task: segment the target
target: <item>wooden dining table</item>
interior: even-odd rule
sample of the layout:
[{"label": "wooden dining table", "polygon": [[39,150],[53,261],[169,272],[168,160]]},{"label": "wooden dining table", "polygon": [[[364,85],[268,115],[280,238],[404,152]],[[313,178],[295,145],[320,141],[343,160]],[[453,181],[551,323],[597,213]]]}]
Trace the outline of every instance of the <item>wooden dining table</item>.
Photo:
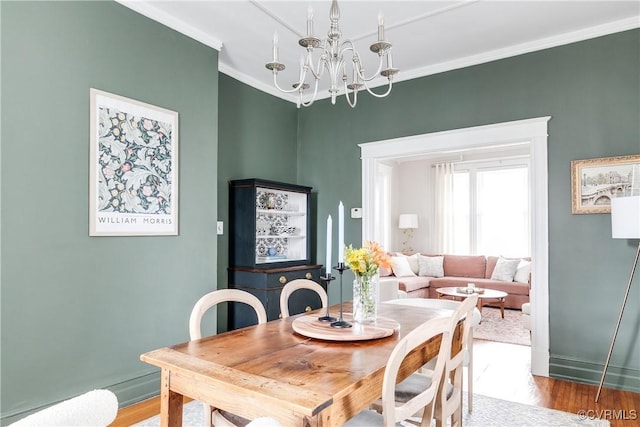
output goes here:
[{"label": "wooden dining table", "polygon": [[[449,310],[414,307],[382,303],[377,315],[397,322],[398,330],[388,337],[366,340],[345,341],[310,338],[294,331],[292,324],[298,316],[320,315],[318,311],[281,319],[159,349],[142,354],[140,360],[161,368],[161,426],[181,426],[183,395],[248,419],[268,416],[276,418],[285,426],[339,426],[380,398],[385,367],[390,354],[398,341],[406,334],[431,318],[452,315]],[[399,380],[403,379],[438,354],[441,337],[435,337],[408,355],[400,369]],[[457,327],[452,350],[459,352],[461,327]],[[342,306],[347,319],[351,308],[350,302]],[[337,315],[339,307],[331,307],[331,315]]]}]

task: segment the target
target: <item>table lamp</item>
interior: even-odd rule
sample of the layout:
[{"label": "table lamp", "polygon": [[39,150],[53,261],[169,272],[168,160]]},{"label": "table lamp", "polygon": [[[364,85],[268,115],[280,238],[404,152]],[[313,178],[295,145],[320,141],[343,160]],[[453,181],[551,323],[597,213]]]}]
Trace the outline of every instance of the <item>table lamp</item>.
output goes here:
[{"label": "table lamp", "polygon": [[401,214],[399,217],[399,223],[398,228],[403,230],[403,241],[402,245],[403,249],[403,253],[408,254],[412,249],[407,246],[409,241],[412,237],[413,229],[418,229],[418,218],[417,214]]},{"label": "table lamp", "polygon": [[[634,196],[630,197],[619,197],[611,200],[611,210],[612,238],[625,239],[640,239],[640,196]],[[595,400],[596,404],[598,402],[605,377],[626,303],[640,254],[640,240],[638,246],[620,311],[600,381]]]}]

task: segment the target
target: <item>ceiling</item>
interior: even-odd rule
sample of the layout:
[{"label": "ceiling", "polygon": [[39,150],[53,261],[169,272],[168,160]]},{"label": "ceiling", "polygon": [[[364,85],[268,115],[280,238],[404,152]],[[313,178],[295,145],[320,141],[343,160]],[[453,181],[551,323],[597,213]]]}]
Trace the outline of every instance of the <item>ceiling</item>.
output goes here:
[{"label": "ceiling", "polygon": [[[579,0],[559,1],[544,0],[528,1],[521,0],[407,1],[389,1],[339,0],[342,39],[351,39],[356,45],[368,75],[377,69],[377,55],[370,52],[369,47],[377,38],[378,14],[384,15],[385,39],[393,45],[393,65],[401,70],[393,82],[411,79],[617,32],[640,27],[640,0],[612,1]],[[279,74],[278,83],[282,88],[290,88],[297,78],[297,69],[303,50],[296,42],[307,32],[306,21],[309,6],[313,8],[315,36],[324,38],[329,28],[330,0],[267,1],[263,0],[157,1],[119,0],[123,5],[220,51],[218,70],[258,89],[294,102],[294,98],[274,89],[272,73],[264,67],[272,58],[272,40],[275,31],[278,35],[280,59],[288,68]],[[326,84],[318,89],[319,98],[327,97]],[[373,86],[386,83],[386,79],[378,79]]]}]

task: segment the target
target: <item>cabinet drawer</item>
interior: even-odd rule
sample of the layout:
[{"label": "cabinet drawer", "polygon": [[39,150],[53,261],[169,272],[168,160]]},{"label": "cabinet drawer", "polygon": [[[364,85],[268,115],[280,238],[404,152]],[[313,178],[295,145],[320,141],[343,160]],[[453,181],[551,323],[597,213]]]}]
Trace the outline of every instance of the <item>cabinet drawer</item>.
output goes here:
[{"label": "cabinet drawer", "polygon": [[290,272],[268,273],[266,279],[267,287],[271,288],[276,287],[282,288],[285,284],[295,279],[309,279],[314,281],[319,282],[320,270],[318,269],[316,270],[303,270]]}]

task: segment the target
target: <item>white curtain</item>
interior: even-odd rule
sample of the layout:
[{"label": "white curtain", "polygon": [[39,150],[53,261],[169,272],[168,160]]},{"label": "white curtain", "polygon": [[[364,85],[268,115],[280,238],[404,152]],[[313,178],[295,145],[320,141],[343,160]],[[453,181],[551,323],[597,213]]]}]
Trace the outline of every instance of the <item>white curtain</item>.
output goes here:
[{"label": "white curtain", "polygon": [[441,164],[436,164],[434,170],[434,211],[432,216],[433,220],[433,238],[434,248],[437,253],[444,254],[452,253],[453,249],[453,163],[443,163]]}]

